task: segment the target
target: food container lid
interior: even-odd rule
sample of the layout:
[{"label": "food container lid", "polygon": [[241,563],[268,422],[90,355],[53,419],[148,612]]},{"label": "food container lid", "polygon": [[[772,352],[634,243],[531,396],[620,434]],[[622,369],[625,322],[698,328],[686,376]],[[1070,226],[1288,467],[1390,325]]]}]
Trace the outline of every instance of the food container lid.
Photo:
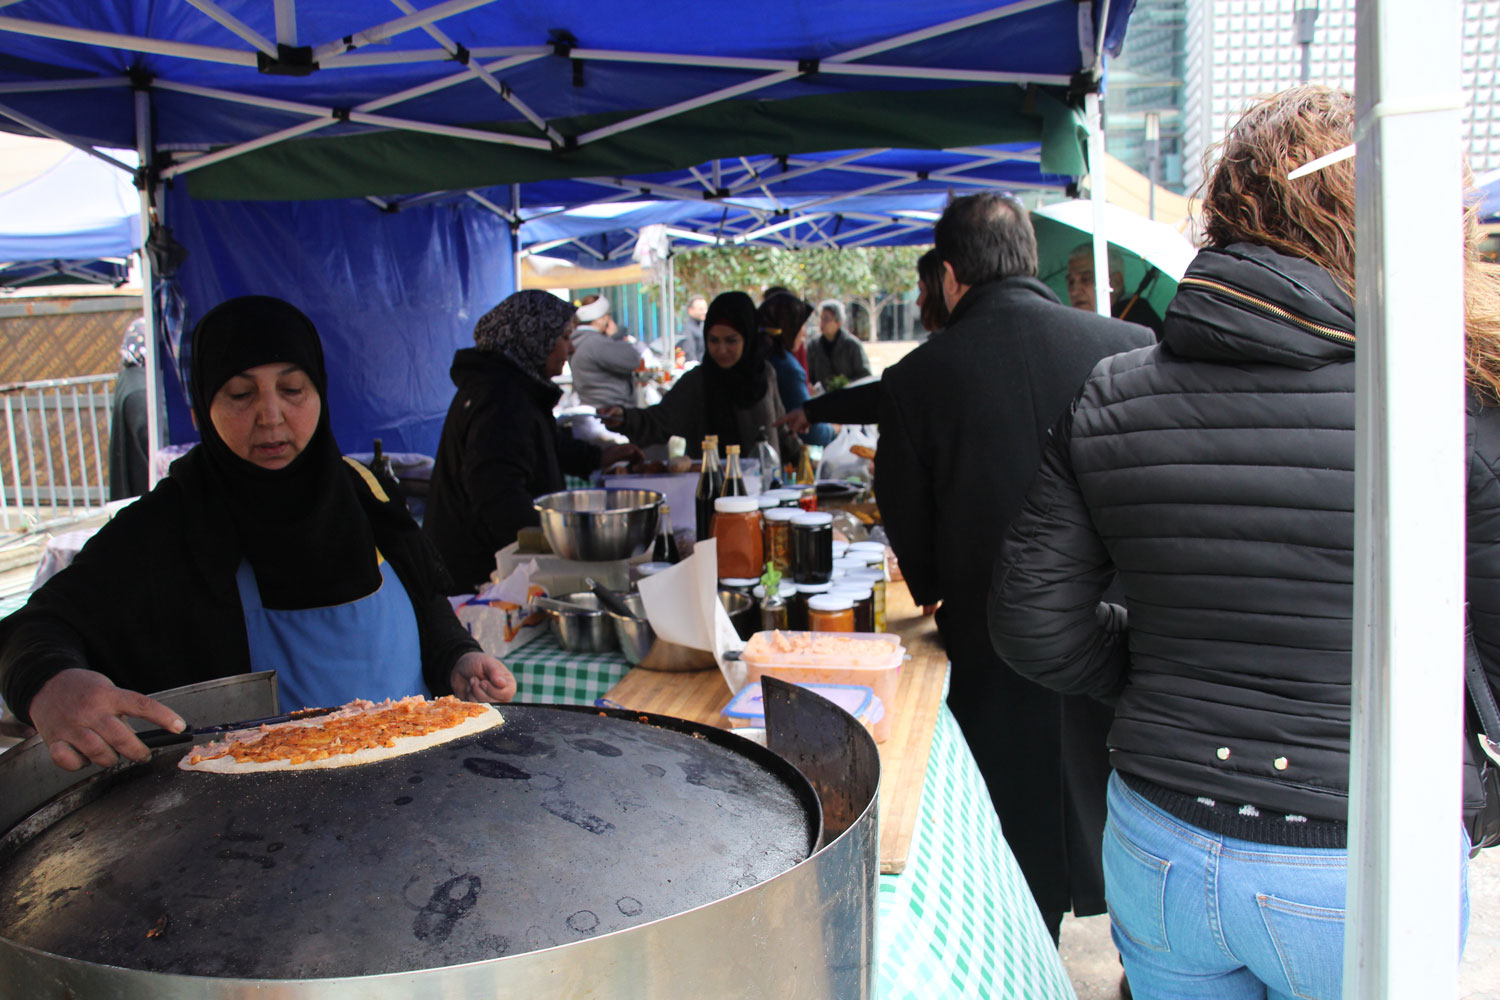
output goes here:
[{"label": "food container lid", "polygon": [[859,569],[849,570],[846,574],[847,578],[854,580],[858,580],[874,582],[885,582],[885,574],[883,570],[868,567]]},{"label": "food container lid", "polygon": [[801,489],[779,488],[767,492],[767,495],[776,496],[780,502],[794,502],[800,499],[801,493]]},{"label": "food container lid", "polygon": [[862,570],[871,568],[866,560],[854,557],[850,557],[846,556],[841,558],[836,557],[833,564],[834,569],[853,570]]},{"label": "food container lid", "polygon": [[854,603],[847,594],[836,592],[831,592],[810,597],[808,601],[808,607],[810,611],[828,612],[838,612],[846,610],[852,610]]},{"label": "food container lid", "polygon": [[714,502],[714,508],[716,512],[727,513],[756,513],[759,509],[759,501],[757,497],[739,496],[727,496],[717,498]]},{"label": "food container lid", "polygon": [[639,563],[635,568],[636,573],[642,577],[647,577],[671,568],[675,564],[668,562],[653,562]]},{"label": "food container lid", "polygon": [[759,577],[755,578],[720,578],[719,581],[721,588],[729,588],[749,590],[759,584]]},{"label": "food container lid", "polygon": [[793,526],[832,526],[832,514],[825,512],[804,512],[794,514],[792,521]]},{"label": "food container lid", "polygon": [[799,512],[792,508],[776,506],[766,509],[762,511],[763,516],[768,520],[776,522],[789,521]]},{"label": "food container lid", "polygon": [[856,601],[860,601],[873,598],[873,589],[861,582],[840,582],[833,586],[830,593],[847,596]]},{"label": "food container lid", "polygon": [[831,582],[823,583],[795,583],[798,593],[811,594],[818,594],[825,593],[830,590],[832,586]]},{"label": "food container lid", "polygon": [[[811,683],[797,685],[833,702],[854,717],[871,723],[878,722],[884,715],[883,705],[870,686],[829,683]],[[741,719],[764,719],[764,696],[760,681],[745,685],[730,701],[722,713],[727,717]]]},{"label": "food container lid", "polygon": [[833,552],[835,559],[842,558],[847,552],[850,546],[849,542],[840,539],[836,539],[833,543]]},{"label": "food container lid", "polygon": [[763,510],[775,509],[780,505],[780,499],[768,493],[762,493],[757,499],[759,508]]},{"label": "food container lid", "polygon": [[884,557],[886,551],[886,547],[883,543],[868,541],[850,543],[849,550],[850,553],[867,553]]}]

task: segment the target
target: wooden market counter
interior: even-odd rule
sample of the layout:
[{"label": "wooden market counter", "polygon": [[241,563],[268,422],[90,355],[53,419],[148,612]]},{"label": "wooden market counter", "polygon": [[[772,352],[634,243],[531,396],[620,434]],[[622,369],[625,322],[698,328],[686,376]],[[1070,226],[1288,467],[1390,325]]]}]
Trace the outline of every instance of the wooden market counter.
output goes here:
[{"label": "wooden market counter", "polygon": [[[948,667],[932,616],[922,616],[902,582],[888,584],[887,607],[887,630],[900,636],[910,658],[901,669],[896,704],[885,707],[893,722],[889,740],[879,745],[882,767],[879,805],[881,818],[880,857],[882,874],[898,874],[905,869],[919,808]],[[632,709],[668,715],[723,727],[728,723],[721,713],[731,695],[718,670],[674,674],[633,668],[606,695],[611,700]]]}]

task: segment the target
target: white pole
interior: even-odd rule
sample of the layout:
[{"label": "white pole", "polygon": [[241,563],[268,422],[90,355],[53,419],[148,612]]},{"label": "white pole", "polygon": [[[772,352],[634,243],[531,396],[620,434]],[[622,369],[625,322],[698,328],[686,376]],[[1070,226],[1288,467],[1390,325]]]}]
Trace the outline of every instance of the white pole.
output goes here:
[{"label": "white pole", "polygon": [[1106,160],[1101,112],[1098,93],[1090,93],[1085,96],[1085,110],[1088,126],[1088,151],[1091,201],[1093,208],[1092,238],[1096,301],[1096,311],[1103,316],[1111,315],[1110,281],[1104,215],[1107,193]]},{"label": "white pole", "polygon": [[147,488],[154,487],[159,478],[157,474],[157,456],[160,447],[162,430],[159,419],[160,363],[157,352],[157,335],[154,311],[154,267],[149,248],[152,227],[150,169],[153,159],[153,145],[150,115],[150,91],[138,88],[134,94],[137,149],[144,182],[140,187],[141,230],[143,245],[140,255],[140,276],[143,287],[143,318],[145,326],[145,367],[147,422]]},{"label": "white pole", "polygon": [[1464,593],[1465,444],[1460,179],[1461,159],[1458,3],[1413,4],[1368,0],[1358,5],[1357,299],[1356,529],[1348,884],[1343,996],[1354,998],[1456,997],[1458,963],[1460,746],[1463,664],[1461,604]]},{"label": "white pole", "polygon": [[522,259],[519,230],[521,201],[519,184],[511,184],[510,189],[511,211],[513,219],[511,233],[511,259],[513,292],[522,290]]}]

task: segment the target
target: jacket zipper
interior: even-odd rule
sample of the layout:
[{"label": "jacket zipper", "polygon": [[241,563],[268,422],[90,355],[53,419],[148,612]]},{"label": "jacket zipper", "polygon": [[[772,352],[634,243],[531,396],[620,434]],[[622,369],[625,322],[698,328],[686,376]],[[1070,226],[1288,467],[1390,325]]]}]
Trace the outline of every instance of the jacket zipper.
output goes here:
[{"label": "jacket zipper", "polygon": [[1186,276],[1179,281],[1179,286],[1192,285],[1211,289],[1228,295],[1266,312],[1292,323],[1307,331],[1338,343],[1352,345],[1356,343],[1356,338],[1352,335],[1328,326],[1313,322],[1290,312],[1262,298],[1245,293],[1221,283],[1193,276]]}]

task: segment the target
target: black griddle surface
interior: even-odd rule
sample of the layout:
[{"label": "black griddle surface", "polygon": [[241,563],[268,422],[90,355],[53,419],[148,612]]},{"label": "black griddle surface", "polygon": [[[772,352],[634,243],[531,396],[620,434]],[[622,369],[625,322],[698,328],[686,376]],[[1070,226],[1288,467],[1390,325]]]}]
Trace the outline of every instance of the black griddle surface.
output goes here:
[{"label": "black griddle surface", "polygon": [[0,937],[66,957],[142,970],[222,977],[321,978],[436,968],[570,943],[684,911],[768,879],[811,854],[820,828],[816,798],[797,772],[769,751],[688,723],[544,706],[502,706],[503,726],[403,758],[345,769],[235,775],[179,771],[183,747],[158,751],[150,763],[104,773],[91,793],[35,837],[0,855]]}]

